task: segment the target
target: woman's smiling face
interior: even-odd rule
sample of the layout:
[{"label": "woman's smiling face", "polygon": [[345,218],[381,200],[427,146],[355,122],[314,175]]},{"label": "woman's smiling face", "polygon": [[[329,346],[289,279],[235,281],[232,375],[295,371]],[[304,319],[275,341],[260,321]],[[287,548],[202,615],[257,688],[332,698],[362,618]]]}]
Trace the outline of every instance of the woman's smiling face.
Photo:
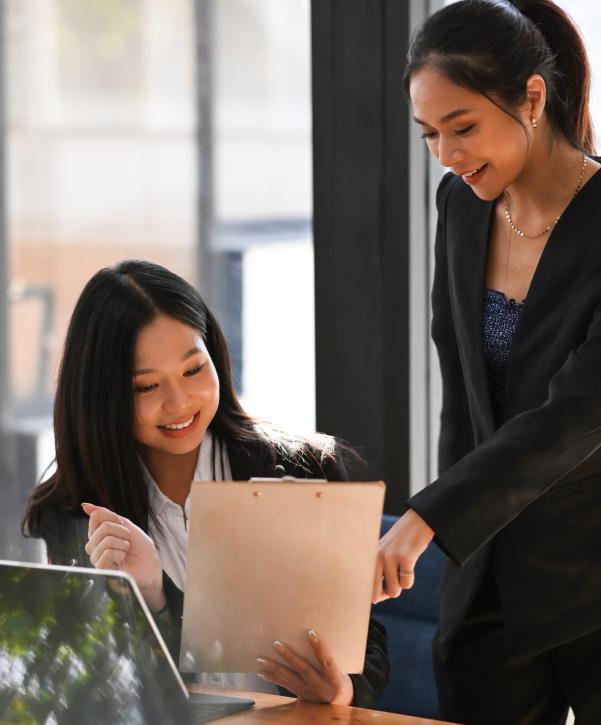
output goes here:
[{"label": "woman's smiling face", "polygon": [[171,317],[159,315],[139,332],[135,346],[133,379],[135,410],[134,437],[145,446],[174,454],[190,453],[199,446],[219,404],[219,380],[214,366],[202,338],[197,330]]},{"label": "woman's smiling face", "polygon": [[518,121],[482,95],[462,88],[441,74],[431,66],[426,66],[411,77],[410,92],[415,119],[422,128],[430,150],[443,166],[449,167],[453,173],[460,175],[479,197],[485,200],[494,200],[520,176],[528,159],[529,146],[534,140],[532,121],[539,118],[544,108],[545,94],[544,82],[540,76],[533,76],[528,82],[528,99],[519,113],[527,133]]}]

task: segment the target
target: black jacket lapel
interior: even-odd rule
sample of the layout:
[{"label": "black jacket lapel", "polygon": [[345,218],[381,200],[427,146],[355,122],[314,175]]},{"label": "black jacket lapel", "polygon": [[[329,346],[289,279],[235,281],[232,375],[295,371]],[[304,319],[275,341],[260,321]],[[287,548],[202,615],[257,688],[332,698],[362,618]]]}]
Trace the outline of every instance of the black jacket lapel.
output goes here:
[{"label": "black jacket lapel", "polygon": [[[548,394],[548,373],[546,365],[558,331],[573,302],[601,268],[601,234],[599,230],[598,211],[593,200],[601,188],[601,173],[597,172],[568,206],[551,234],[543,252],[536,270],[512,340],[507,370],[504,420],[509,419],[523,411],[544,404]],[[598,260],[597,264],[582,264],[583,259]],[[599,249],[598,253],[591,253],[591,247]]]},{"label": "black jacket lapel", "polygon": [[483,349],[484,282],[489,238],[495,203],[480,200],[466,184],[458,184],[449,202],[454,206],[452,217],[447,226],[447,235],[450,297],[452,306],[459,350],[464,368],[473,426],[477,445],[492,435],[496,427],[489,394],[488,378]]}]

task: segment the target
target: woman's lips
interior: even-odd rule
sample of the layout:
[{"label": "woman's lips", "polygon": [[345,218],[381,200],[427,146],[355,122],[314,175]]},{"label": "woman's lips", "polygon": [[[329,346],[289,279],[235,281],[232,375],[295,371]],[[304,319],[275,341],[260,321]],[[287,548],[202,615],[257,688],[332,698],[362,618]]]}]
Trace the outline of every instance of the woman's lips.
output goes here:
[{"label": "woman's lips", "polygon": [[479,182],[482,178],[487,169],[488,164],[484,164],[483,166],[478,169],[475,173],[470,173],[470,175],[462,175],[463,180],[469,185],[473,185]]},{"label": "woman's lips", "polygon": [[[161,426],[157,426],[161,433],[170,438],[184,438],[190,436],[197,428],[200,416],[200,410],[194,416],[192,422],[187,426],[180,428],[166,428]],[[172,425],[181,425],[186,423],[188,421],[184,421],[181,423],[170,424]]]}]

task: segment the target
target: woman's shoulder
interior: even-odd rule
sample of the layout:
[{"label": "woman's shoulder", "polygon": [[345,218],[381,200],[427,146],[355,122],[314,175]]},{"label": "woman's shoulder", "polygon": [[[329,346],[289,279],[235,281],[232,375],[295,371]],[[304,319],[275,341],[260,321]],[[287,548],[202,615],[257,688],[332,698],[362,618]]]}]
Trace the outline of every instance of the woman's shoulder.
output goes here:
[{"label": "woman's shoulder", "polygon": [[482,199],[476,194],[470,186],[463,181],[462,177],[449,171],[443,177],[438,187],[436,197],[436,203],[438,214],[446,216],[447,211],[461,214],[479,211],[486,212],[490,209],[491,201]]},{"label": "woman's shoulder", "polygon": [[293,476],[297,478],[325,478],[329,480],[347,480],[346,473],[339,446],[335,438],[322,434],[314,434],[310,436],[295,436],[267,426],[258,427],[260,435],[259,440],[227,442],[227,446],[233,480],[244,480],[256,476],[274,477]]},{"label": "woman's shoulder", "polygon": [[278,445],[278,454],[279,464],[285,471],[284,475],[291,475],[297,478],[325,478],[329,480],[347,480],[339,445],[334,437],[318,433],[309,436],[300,438],[291,437]]},{"label": "woman's shoulder", "polygon": [[456,185],[460,177],[449,170],[442,178],[439,184],[436,195],[436,204],[439,214],[444,212],[448,198]]},{"label": "woman's shoulder", "polygon": [[56,504],[47,504],[41,508],[38,528],[30,533],[37,538],[42,538],[46,544],[49,560],[54,564],[69,565],[75,560],[77,566],[90,566],[89,558],[84,550],[87,542],[88,516],[80,509],[73,509]]}]

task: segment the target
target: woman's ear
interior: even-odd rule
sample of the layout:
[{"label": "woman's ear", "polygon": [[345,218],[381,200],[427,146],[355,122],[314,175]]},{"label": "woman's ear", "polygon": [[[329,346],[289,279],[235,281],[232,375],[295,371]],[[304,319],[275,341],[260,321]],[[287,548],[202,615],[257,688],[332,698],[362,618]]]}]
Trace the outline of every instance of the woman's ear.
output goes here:
[{"label": "woman's ear", "polygon": [[546,100],[546,85],[544,80],[539,74],[534,74],[527,80],[527,103],[525,111],[528,118],[528,124],[536,123],[543,112]]}]

